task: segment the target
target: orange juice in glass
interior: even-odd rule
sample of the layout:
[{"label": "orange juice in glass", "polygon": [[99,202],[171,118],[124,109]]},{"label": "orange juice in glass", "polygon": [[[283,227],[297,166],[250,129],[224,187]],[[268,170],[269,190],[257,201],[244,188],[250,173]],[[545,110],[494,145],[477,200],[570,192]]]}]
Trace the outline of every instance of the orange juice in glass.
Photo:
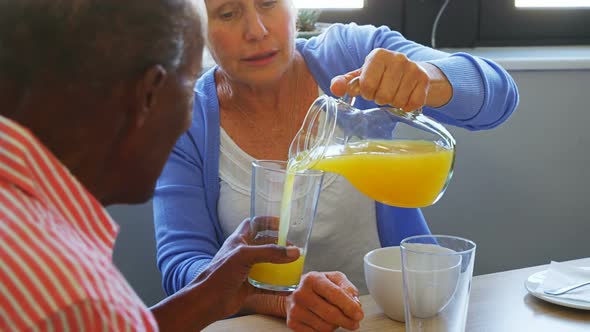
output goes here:
[{"label": "orange juice in glass", "polygon": [[259,160],[252,163],[251,204],[251,229],[253,234],[252,245],[273,243],[280,245],[297,246],[300,250],[300,256],[296,261],[285,264],[260,263],[253,266],[248,277],[250,283],[259,288],[276,291],[291,291],[297,288],[303,270],[307,247],[316,211],[323,176],[323,172],[318,170],[309,170],[297,172],[287,172],[287,162],[279,161]]}]

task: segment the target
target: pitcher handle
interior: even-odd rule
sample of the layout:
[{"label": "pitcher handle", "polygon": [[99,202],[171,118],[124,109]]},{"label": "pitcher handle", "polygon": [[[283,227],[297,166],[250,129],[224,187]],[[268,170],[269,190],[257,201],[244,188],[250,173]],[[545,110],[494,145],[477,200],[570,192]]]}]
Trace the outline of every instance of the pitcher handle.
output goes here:
[{"label": "pitcher handle", "polygon": [[348,82],[347,92],[339,99],[343,102],[346,103],[351,106],[353,106],[356,100],[356,96],[349,96],[348,91],[353,91],[357,94],[356,95],[360,94],[360,76],[357,76]]}]

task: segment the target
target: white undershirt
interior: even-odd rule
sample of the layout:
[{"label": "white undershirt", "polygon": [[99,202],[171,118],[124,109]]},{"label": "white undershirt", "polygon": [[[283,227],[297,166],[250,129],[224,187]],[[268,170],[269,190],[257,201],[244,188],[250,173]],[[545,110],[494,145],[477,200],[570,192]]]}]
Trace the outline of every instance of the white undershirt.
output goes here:
[{"label": "white undershirt", "polygon": [[[367,293],[363,272],[363,257],[367,252],[380,246],[376,227],[375,205],[374,201],[359,192],[343,177],[330,173],[325,173],[316,215],[305,263],[305,271],[342,271],[358,287],[362,295]],[[218,204],[218,214],[221,227],[226,237],[233,232],[239,223],[250,215],[251,164],[254,158],[241,149],[229,136],[225,131],[221,128],[220,145],[220,163],[219,168],[220,180],[220,198]]]}]

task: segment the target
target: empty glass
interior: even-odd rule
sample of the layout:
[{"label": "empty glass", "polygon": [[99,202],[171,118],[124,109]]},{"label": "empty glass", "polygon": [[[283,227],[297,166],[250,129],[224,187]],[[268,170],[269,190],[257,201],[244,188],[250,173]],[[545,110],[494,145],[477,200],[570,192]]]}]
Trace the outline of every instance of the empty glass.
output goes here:
[{"label": "empty glass", "polygon": [[406,332],[463,332],[465,328],[476,247],[475,243],[469,240],[457,237],[438,235],[420,235],[407,238],[400,243],[402,263],[402,272],[404,287],[404,297]]}]

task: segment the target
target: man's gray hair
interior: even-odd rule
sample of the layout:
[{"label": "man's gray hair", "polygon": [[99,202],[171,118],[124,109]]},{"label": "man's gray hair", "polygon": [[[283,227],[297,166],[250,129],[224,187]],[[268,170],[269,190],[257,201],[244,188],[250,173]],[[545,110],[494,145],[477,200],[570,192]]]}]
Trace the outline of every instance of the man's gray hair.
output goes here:
[{"label": "man's gray hair", "polygon": [[[66,80],[71,83],[103,83],[128,78],[139,74],[151,66],[159,64],[173,71],[184,61],[183,56],[185,48],[184,42],[188,28],[194,26],[195,8],[191,0],[0,0],[0,80],[9,80],[14,84],[23,85]],[[201,35],[194,37],[201,39]]]}]

